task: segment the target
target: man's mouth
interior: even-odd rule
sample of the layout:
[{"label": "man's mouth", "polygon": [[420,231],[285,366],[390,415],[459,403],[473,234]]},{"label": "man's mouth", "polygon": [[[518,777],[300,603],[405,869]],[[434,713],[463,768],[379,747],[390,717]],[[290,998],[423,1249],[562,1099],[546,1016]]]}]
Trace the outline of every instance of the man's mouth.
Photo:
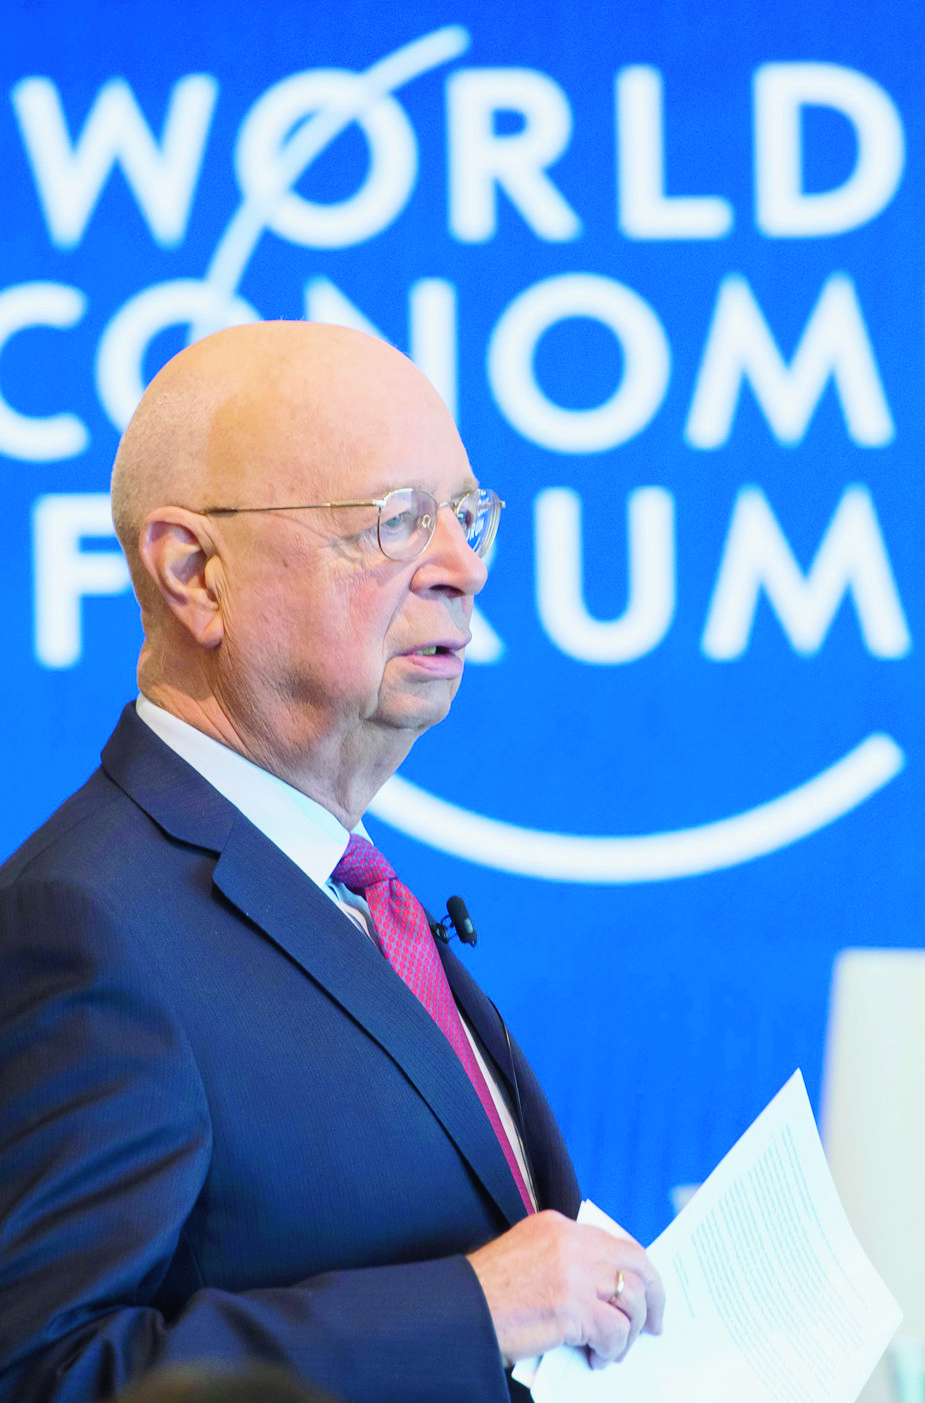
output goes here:
[{"label": "man's mouth", "polygon": [[457,640],[447,640],[446,642],[424,645],[411,649],[406,656],[419,660],[420,667],[430,675],[438,676],[457,677],[462,671],[466,645],[469,638]]}]

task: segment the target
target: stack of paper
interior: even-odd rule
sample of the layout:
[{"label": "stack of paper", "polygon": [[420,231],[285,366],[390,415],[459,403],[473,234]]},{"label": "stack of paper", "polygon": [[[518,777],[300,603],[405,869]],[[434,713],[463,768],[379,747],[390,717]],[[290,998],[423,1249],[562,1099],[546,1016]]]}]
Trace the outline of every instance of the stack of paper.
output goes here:
[{"label": "stack of paper", "polygon": [[[515,1369],[515,1377],[529,1386],[537,1403],[768,1403],[854,1403],[901,1320],[901,1311],[857,1242],[832,1183],[800,1072],[796,1073],[728,1154],[679,1215],[648,1249],[667,1290],[663,1336],[641,1336],[624,1360],[603,1370],[591,1370],[585,1351],[564,1346]],[[584,1203],[578,1219],[622,1236],[624,1231],[591,1203]]]}]

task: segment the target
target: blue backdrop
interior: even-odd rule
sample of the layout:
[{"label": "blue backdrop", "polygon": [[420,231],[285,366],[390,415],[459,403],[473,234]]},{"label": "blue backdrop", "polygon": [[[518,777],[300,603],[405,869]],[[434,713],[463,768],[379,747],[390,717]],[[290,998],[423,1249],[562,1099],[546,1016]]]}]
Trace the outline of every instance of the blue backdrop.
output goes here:
[{"label": "blue backdrop", "polygon": [[923,271],[923,16],[907,3],[643,4],[374,3],[227,5],[51,0],[7,7],[0,107],[0,432],[5,512],[3,804],[0,849],[10,851],[90,770],[133,684],[139,624],[107,520],[107,476],[119,434],[145,382],[186,339],[235,320],[306,316],[372,328],[411,353],[455,410],[477,474],[508,501],[462,692],[451,720],[420,743],[369,825],[400,871],[433,909],[461,890],[481,933],[467,963],[503,1009],[548,1087],[587,1192],[644,1240],[665,1225],[670,1186],[700,1179],[797,1064],[818,1098],[831,961],[843,945],[920,944],[923,752],[921,743]]}]

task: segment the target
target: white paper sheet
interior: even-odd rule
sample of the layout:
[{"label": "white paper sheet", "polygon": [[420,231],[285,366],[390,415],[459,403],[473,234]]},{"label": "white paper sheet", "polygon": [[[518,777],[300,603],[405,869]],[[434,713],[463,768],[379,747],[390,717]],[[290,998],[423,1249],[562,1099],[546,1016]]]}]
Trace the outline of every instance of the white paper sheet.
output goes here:
[{"label": "white paper sheet", "polygon": [[[530,1387],[536,1403],[787,1403],[853,1403],[901,1320],[901,1311],[862,1250],[846,1218],[827,1167],[800,1072],[796,1073],[749,1128],[679,1215],[648,1249],[665,1285],[667,1302],[663,1336],[641,1336],[623,1362],[592,1371],[582,1350],[560,1347],[514,1371]],[[585,1203],[578,1218],[620,1235],[622,1230],[593,1204]]]}]

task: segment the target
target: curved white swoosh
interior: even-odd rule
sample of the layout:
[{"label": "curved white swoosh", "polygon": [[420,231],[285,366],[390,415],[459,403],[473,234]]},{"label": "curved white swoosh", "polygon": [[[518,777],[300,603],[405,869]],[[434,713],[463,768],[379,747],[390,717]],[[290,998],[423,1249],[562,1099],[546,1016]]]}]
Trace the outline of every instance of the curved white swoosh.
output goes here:
[{"label": "curved white swoosh", "polygon": [[319,111],[302,123],[288,139],[280,156],[277,188],[254,197],[245,190],[242,201],[222,235],[212,256],[205,280],[216,289],[217,298],[230,299],[239,285],[255,247],[265,229],[275,201],[291,190],[293,184],[334,138],[349,126],[364,109],[385,94],[393,92],[425,73],[460,56],[470,44],[470,35],[461,25],[449,25],[412,41],[379,60],[364,72],[356,74],[355,104],[332,110]]},{"label": "curved white swoosh", "polygon": [[439,799],[398,776],[390,779],[370,807],[377,818],[438,849],[492,867],[531,877],[599,884],[622,884],[663,880],[704,873],[736,865],[770,853],[807,836],[849,812],[893,779],[905,765],[905,754],[889,735],[874,732],[838,761],[799,787],[745,812],[694,828],[636,836],[583,836],[530,829],[485,817]]}]

